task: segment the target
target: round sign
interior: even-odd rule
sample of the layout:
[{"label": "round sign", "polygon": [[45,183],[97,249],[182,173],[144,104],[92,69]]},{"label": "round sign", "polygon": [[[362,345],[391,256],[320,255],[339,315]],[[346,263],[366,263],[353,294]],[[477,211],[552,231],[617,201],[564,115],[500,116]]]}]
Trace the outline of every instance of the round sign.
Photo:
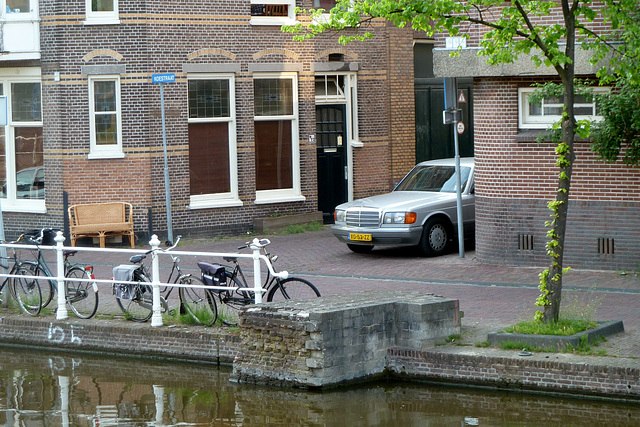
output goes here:
[{"label": "round sign", "polygon": [[464,133],[465,127],[464,123],[462,122],[458,122],[457,125],[457,130],[458,134],[460,134]]}]

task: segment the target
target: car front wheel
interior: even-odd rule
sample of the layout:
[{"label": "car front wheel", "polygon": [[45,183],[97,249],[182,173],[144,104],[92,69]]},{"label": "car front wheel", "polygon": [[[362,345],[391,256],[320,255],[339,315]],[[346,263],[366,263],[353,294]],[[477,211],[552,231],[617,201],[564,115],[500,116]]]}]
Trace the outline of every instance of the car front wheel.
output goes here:
[{"label": "car front wheel", "polygon": [[449,237],[449,233],[447,225],[444,221],[438,218],[431,218],[426,223],[423,229],[423,232],[419,247],[421,253],[426,256],[438,256],[444,254],[448,246]]},{"label": "car front wheel", "polygon": [[347,244],[347,246],[351,251],[355,253],[359,253],[363,254],[371,252],[374,246],[370,245],[363,245]]}]

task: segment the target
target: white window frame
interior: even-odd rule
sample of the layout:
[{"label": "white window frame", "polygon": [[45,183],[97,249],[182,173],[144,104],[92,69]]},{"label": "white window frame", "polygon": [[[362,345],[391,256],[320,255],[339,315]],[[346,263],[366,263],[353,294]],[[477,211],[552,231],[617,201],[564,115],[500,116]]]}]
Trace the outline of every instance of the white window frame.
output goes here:
[{"label": "white window frame", "polygon": [[[123,150],[122,137],[122,120],[121,97],[121,84],[119,75],[97,75],[88,77],[89,93],[90,139],[90,151],[88,157],[90,159],[122,158],[125,157]],[[115,82],[116,100],[116,110],[117,140],[116,144],[108,145],[98,145],[96,142],[96,135],[95,118],[97,113],[95,112],[94,83],[102,81],[111,81]]]},{"label": "white window frame", "polygon": [[256,191],[256,195],[255,204],[265,204],[285,202],[303,201],[307,199],[301,194],[300,171],[299,122],[298,75],[296,72],[284,72],[280,73],[254,73],[253,80],[264,79],[288,79],[292,80],[293,115],[255,116],[253,121],[291,120],[292,152],[292,181],[293,187],[288,189],[262,190]]},{"label": "white window frame", "polygon": [[271,26],[294,25],[296,21],[295,11],[296,5],[296,0],[251,0],[250,4],[275,4],[277,5],[284,4],[288,5],[288,17],[260,16],[251,16],[250,23],[252,25]]},{"label": "white window frame", "polygon": [[[530,103],[528,102],[529,96],[537,89],[533,87],[518,88],[518,126],[522,129],[544,129],[561,120],[561,115],[529,115],[529,109]],[[583,120],[598,121],[602,120],[602,116],[599,116],[595,115],[577,115],[575,120]],[[611,92],[609,87],[597,87],[593,89],[594,94],[602,94]],[[575,103],[574,107],[595,107],[595,101],[588,103]],[[562,104],[550,104],[552,105],[562,107]]]},{"label": "white window frame", "polygon": [[92,0],[85,0],[85,18],[84,25],[103,25],[120,24],[119,13],[119,9],[118,0],[113,0],[114,4],[114,11],[99,11],[101,12],[92,11]]},{"label": "white window frame", "polygon": [[339,97],[331,96],[329,97],[315,96],[315,104],[346,104],[347,122],[346,121],[347,130],[347,139],[346,144],[348,148],[346,152],[347,156],[347,179],[348,201],[353,200],[353,174],[354,156],[352,148],[360,148],[364,146],[363,142],[359,138],[357,83],[357,72],[317,72],[316,76],[345,75],[345,87],[343,95]]},{"label": "white window frame", "polygon": [[[45,189],[45,199],[18,199],[16,192],[16,176],[15,151],[15,127],[43,127],[43,121],[31,122],[14,122],[12,117],[11,86],[12,83],[40,83],[40,87],[42,92],[42,85],[40,68],[8,68],[0,70],[0,83],[2,83],[4,96],[7,98],[7,126],[5,126],[5,145],[6,167],[7,197],[1,200],[1,205],[2,211],[6,211],[28,213],[46,213],[46,186]],[[42,105],[40,110],[43,112]]]},{"label": "white window frame", "polygon": [[202,118],[188,118],[188,123],[200,123],[227,122],[229,131],[228,139],[229,141],[229,157],[230,191],[223,193],[216,193],[197,195],[190,195],[190,209],[201,209],[221,207],[235,207],[243,205],[238,193],[238,171],[237,148],[236,115],[235,82],[235,75],[232,73],[194,73],[186,75],[188,80],[228,80],[229,84],[229,98],[230,117]]}]

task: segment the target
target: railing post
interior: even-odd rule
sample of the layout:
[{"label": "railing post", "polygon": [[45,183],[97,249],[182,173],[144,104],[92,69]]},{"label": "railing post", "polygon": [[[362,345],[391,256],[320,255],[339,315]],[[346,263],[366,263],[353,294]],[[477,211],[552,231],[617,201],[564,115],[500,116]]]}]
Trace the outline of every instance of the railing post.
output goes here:
[{"label": "railing post", "polygon": [[255,303],[258,304],[262,303],[262,284],[260,266],[260,251],[259,240],[255,237],[250,246],[253,252],[254,276],[254,293]]},{"label": "railing post", "polygon": [[159,263],[157,251],[158,248],[161,243],[156,235],[154,234],[149,242],[152,248],[152,282],[153,312],[151,320],[151,326],[156,327],[163,326],[161,310],[160,293],[159,286],[160,282],[159,267]]},{"label": "railing post", "polygon": [[63,252],[64,248],[63,242],[65,241],[62,231],[57,231],[55,239],[56,243],[55,252],[56,250],[57,270],[57,303],[56,320],[63,320],[68,318],[68,313],[66,303],[64,260]]}]

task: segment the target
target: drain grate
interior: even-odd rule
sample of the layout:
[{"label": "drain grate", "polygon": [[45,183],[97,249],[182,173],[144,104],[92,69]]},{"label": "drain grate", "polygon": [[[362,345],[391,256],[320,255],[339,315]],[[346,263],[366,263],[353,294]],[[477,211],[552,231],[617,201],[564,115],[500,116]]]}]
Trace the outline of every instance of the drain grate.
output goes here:
[{"label": "drain grate", "polygon": [[533,235],[527,234],[520,234],[518,237],[518,249],[522,251],[533,251]]},{"label": "drain grate", "polygon": [[598,253],[602,255],[613,255],[615,251],[614,250],[614,239],[612,238],[599,238],[598,241]]}]

